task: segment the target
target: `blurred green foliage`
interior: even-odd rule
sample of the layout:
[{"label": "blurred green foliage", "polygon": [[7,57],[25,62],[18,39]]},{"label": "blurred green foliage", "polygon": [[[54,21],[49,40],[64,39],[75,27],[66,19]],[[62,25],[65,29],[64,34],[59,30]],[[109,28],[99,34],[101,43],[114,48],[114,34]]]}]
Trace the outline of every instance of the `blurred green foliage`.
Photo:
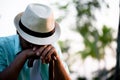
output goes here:
[{"label": "blurred green foliage", "polygon": [[102,33],[100,34],[96,28],[95,28],[91,30],[89,30],[90,25],[89,27],[89,25],[84,25],[84,27],[78,27],[77,31],[83,36],[85,48],[84,50],[79,52],[79,55],[80,53],[83,59],[84,59],[88,57],[89,56],[90,56],[97,59],[103,59],[104,57],[105,51],[105,47],[110,46],[110,43],[115,40],[112,35],[113,35],[113,31],[114,33],[113,29],[110,28],[104,25],[102,29]]},{"label": "blurred green foliage", "polygon": [[[106,26],[108,25],[103,25],[102,29],[100,31],[100,29],[98,30],[96,25],[93,23],[97,22],[96,19],[95,13],[94,15],[95,10],[99,10],[101,9],[101,5],[104,4],[105,4],[108,9],[109,7],[109,5],[103,0],[67,0],[66,3],[67,4],[61,5],[58,3],[56,3],[56,5],[60,11],[64,12],[64,14],[56,20],[60,21],[59,22],[66,18],[69,12],[70,14],[70,11],[68,10],[71,5],[74,6],[75,11],[76,13],[75,17],[76,21],[76,23],[74,31],[78,32],[83,39],[85,48],[81,51],[81,50],[76,53],[76,56],[78,53],[83,60],[84,60],[89,56],[90,56],[95,59],[99,60],[104,59],[105,51],[106,47],[111,47],[110,43],[111,44],[113,41],[117,41],[116,40],[113,36],[114,30],[110,27]],[[69,53],[68,50],[70,49],[69,40],[65,41],[64,43],[64,41],[60,41],[59,43],[63,52]],[[97,78],[97,77],[95,78],[98,80],[100,79],[98,79]],[[78,80],[81,80],[79,77]]]}]

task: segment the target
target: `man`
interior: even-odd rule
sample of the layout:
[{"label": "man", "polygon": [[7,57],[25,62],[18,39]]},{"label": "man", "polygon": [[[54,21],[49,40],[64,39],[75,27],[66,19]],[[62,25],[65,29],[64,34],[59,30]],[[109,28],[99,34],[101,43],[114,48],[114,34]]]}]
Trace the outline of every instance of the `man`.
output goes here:
[{"label": "man", "polygon": [[51,9],[47,6],[42,4],[37,4],[33,3],[35,4],[29,4],[24,12],[20,13],[15,17],[14,21],[17,31],[17,35],[15,35],[7,37],[1,37],[0,40],[0,80],[70,80],[67,69],[62,60],[61,53],[58,46],[57,46],[55,42],[57,41],[60,35],[60,28],[58,24],[54,21],[53,13]]}]

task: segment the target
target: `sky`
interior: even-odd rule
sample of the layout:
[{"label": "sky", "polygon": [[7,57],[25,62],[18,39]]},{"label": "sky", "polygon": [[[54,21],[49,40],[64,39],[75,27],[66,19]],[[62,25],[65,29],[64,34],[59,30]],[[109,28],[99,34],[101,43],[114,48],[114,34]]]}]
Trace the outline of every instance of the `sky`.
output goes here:
[{"label": "sky", "polygon": [[13,1],[9,0],[0,0],[0,29],[1,27],[0,32],[0,36],[6,36],[11,35],[16,33],[16,30],[14,24],[14,18],[18,13],[23,12],[29,3],[35,3],[39,2],[44,4],[49,5],[49,1],[45,0],[47,1],[37,0],[11,0]]},{"label": "sky", "polygon": [[[23,12],[28,4],[34,2],[34,3],[38,2],[48,5],[50,5],[50,3],[56,1],[54,0],[43,0],[45,1],[41,0],[11,0],[13,1],[9,0],[0,0],[0,29],[1,27],[0,32],[0,36],[6,36],[11,35],[16,33],[15,27],[14,24],[14,18],[18,13]],[[103,24],[107,24],[107,25],[116,29],[117,29],[118,25],[117,27],[118,23],[118,13],[119,9],[118,6],[119,0],[106,0],[110,5],[110,9],[103,8],[101,12],[96,12],[96,15],[99,17],[97,17],[99,21],[97,23],[100,27]],[[68,21],[67,19],[66,21],[60,24],[60,25],[65,26],[69,26],[68,25],[70,24],[66,22]],[[68,28],[66,27],[65,30],[63,28],[63,32],[66,32],[66,30],[69,34]],[[68,19],[70,20],[69,21],[73,22],[72,21],[72,17]],[[61,39],[67,36],[68,35],[62,35],[63,37]],[[54,15],[57,16],[57,14]],[[51,7],[53,8],[52,5]]]}]

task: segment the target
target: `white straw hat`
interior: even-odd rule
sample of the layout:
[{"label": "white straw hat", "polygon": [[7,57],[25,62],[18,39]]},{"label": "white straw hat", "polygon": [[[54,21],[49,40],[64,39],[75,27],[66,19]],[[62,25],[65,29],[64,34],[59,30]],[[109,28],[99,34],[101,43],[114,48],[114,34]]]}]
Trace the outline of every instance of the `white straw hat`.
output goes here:
[{"label": "white straw hat", "polygon": [[51,44],[55,42],[59,39],[60,35],[60,28],[59,26],[54,20],[53,12],[52,12],[51,8],[45,5],[41,4],[37,4],[33,3],[35,4],[29,4],[26,9],[25,12],[20,13],[15,17],[14,22],[17,30],[21,37],[27,41],[34,44],[40,45],[44,45]]}]

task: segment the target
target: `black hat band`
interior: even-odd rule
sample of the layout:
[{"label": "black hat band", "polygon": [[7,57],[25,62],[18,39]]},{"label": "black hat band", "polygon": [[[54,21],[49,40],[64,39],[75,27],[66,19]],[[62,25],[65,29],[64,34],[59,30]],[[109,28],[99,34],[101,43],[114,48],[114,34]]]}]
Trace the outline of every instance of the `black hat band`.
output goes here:
[{"label": "black hat band", "polygon": [[26,33],[33,36],[38,37],[39,37],[43,38],[51,36],[55,31],[55,27],[52,31],[46,33],[42,33],[33,31],[29,29],[22,24],[21,20],[20,19],[19,24],[20,28]]}]

